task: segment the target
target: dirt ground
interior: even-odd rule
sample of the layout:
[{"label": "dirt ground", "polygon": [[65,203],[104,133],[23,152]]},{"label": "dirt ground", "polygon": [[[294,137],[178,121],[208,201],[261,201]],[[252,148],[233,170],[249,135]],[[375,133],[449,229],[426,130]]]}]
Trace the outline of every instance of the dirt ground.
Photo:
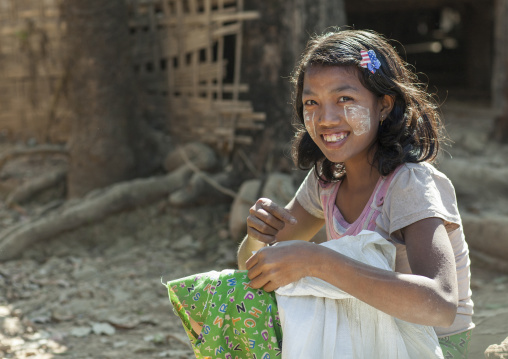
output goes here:
[{"label": "dirt ground", "polygon": [[[161,282],[195,273],[234,267],[237,239],[230,238],[228,227],[229,204],[207,205],[185,209],[171,208],[165,198],[156,203],[108,218],[104,221],[62,235],[49,242],[39,243],[26,250],[22,258],[0,264],[0,358],[153,358],[194,358],[178,318],[172,312],[165,286]],[[483,352],[489,344],[499,343],[508,336],[508,275],[488,269],[473,258],[472,269],[472,287],[475,306],[474,320],[477,326],[473,335],[470,358],[483,358]],[[456,144],[455,156],[485,156],[508,151],[506,147],[497,150],[490,148],[485,132],[488,122],[479,123],[472,121],[482,114],[470,114],[471,122],[452,123],[449,129]],[[0,170],[0,199],[4,198],[6,192],[31,177],[57,164],[58,160],[34,158],[12,161]],[[22,207],[8,208],[0,201],[0,229],[42,213],[48,209],[48,202],[57,205],[62,193],[62,189],[54,189]],[[490,202],[489,206],[478,204],[474,211],[493,210]],[[449,118],[464,116],[455,107]],[[4,144],[0,152],[9,145]]]}]

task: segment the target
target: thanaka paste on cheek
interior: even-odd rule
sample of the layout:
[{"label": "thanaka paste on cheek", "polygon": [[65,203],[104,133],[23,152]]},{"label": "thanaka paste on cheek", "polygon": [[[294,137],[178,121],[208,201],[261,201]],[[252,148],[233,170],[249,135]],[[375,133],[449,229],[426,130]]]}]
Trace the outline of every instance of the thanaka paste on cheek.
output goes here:
[{"label": "thanaka paste on cheek", "polygon": [[309,113],[309,111],[305,110],[303,112],[305,124],[305,126],[310,135],[313,140],[316,138],[316,131],[315,124],[314,120],[315,112]]},{"label": "thanaka paste on cheek", "polygon": [[357,105],[345,105],[344,108],[345,116],[346,120],[351,127],[355,135],[358,136],[362,135],[370,131],[371,123],[370,112],[369,108]]}]

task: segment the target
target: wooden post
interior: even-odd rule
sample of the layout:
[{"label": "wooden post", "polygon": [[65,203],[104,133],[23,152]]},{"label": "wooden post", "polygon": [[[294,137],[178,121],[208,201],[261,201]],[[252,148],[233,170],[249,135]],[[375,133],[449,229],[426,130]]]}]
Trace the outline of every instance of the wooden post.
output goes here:
[{"label": "wooden post", "polygon": [[508,64],[508,0],[495,0],[494,9],[494,15],[495,19],[494,26],[494,56],[492,76],[492,105],[495,109],[502,110],[507,106],[506,104],[504,92],[507,86],[508,78],[507,66]]},{"label": "wooden post", "polygon": [[501,113],[496,119],[491,135],[493,139],[501,142],[508,143],[508,73],[507,69],[508,65],[508,0],[496,0],[494,9],[495,19],[494,42],[494,59],[492,81],[492,107]]}]

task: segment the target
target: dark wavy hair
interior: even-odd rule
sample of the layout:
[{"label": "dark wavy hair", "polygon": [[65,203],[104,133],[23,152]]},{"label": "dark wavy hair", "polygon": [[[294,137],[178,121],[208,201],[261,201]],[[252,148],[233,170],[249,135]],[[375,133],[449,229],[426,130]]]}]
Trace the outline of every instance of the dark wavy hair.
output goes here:
[{"label": "dark wavy hair", "polygon": [[[358,30],[342,30],[337,30],[313,38],[309,41],[300,61],[296,67],[292,79],[294,88],[293,95],[295,135],[292,144],[292,155],[294,163],[301,169],[307,170],[314,167],[318,176],[324,181],[329,182],[339,180],[346,174],[344,163],[333,163],[327,159],[311,138],[304,125],[302,95],[305,70],[314,65],[327,66],[342,66],[358,69],[360,83],[378,97],[389,95],[394,99],[393,109],[379,127],[376,141],[371,149],[375,149],[372,165],[377,167],[381,175],[386,176],[402,163],[433,162],[438,155],[440,143],[445,137],[437,105],[432,96],[427,93],[427,87],[419,82],[417,77],[383,36],[372,31]],[[374,50],[382,66],[373,74],[367,69],[360,67],[360,50]]]}]

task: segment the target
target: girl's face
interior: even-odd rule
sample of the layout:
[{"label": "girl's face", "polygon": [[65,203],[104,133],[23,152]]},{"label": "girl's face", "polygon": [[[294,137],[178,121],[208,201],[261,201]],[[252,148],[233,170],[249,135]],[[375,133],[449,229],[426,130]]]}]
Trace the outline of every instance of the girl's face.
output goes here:
[{"label": "girl's face", "polygon": [[380,121],[382,116],[386,117],[393,106],[393,100],[390,96],[378,97],[364,87],[359,80],[358,69],[351,67],[325,66],[314,65],[308,68],[304,75],[302,96],[304,121],[307,131],[329,161],[337,163],[342,162],[347,166],[357,161],[368,158],[368,149],[375,142]]}]

